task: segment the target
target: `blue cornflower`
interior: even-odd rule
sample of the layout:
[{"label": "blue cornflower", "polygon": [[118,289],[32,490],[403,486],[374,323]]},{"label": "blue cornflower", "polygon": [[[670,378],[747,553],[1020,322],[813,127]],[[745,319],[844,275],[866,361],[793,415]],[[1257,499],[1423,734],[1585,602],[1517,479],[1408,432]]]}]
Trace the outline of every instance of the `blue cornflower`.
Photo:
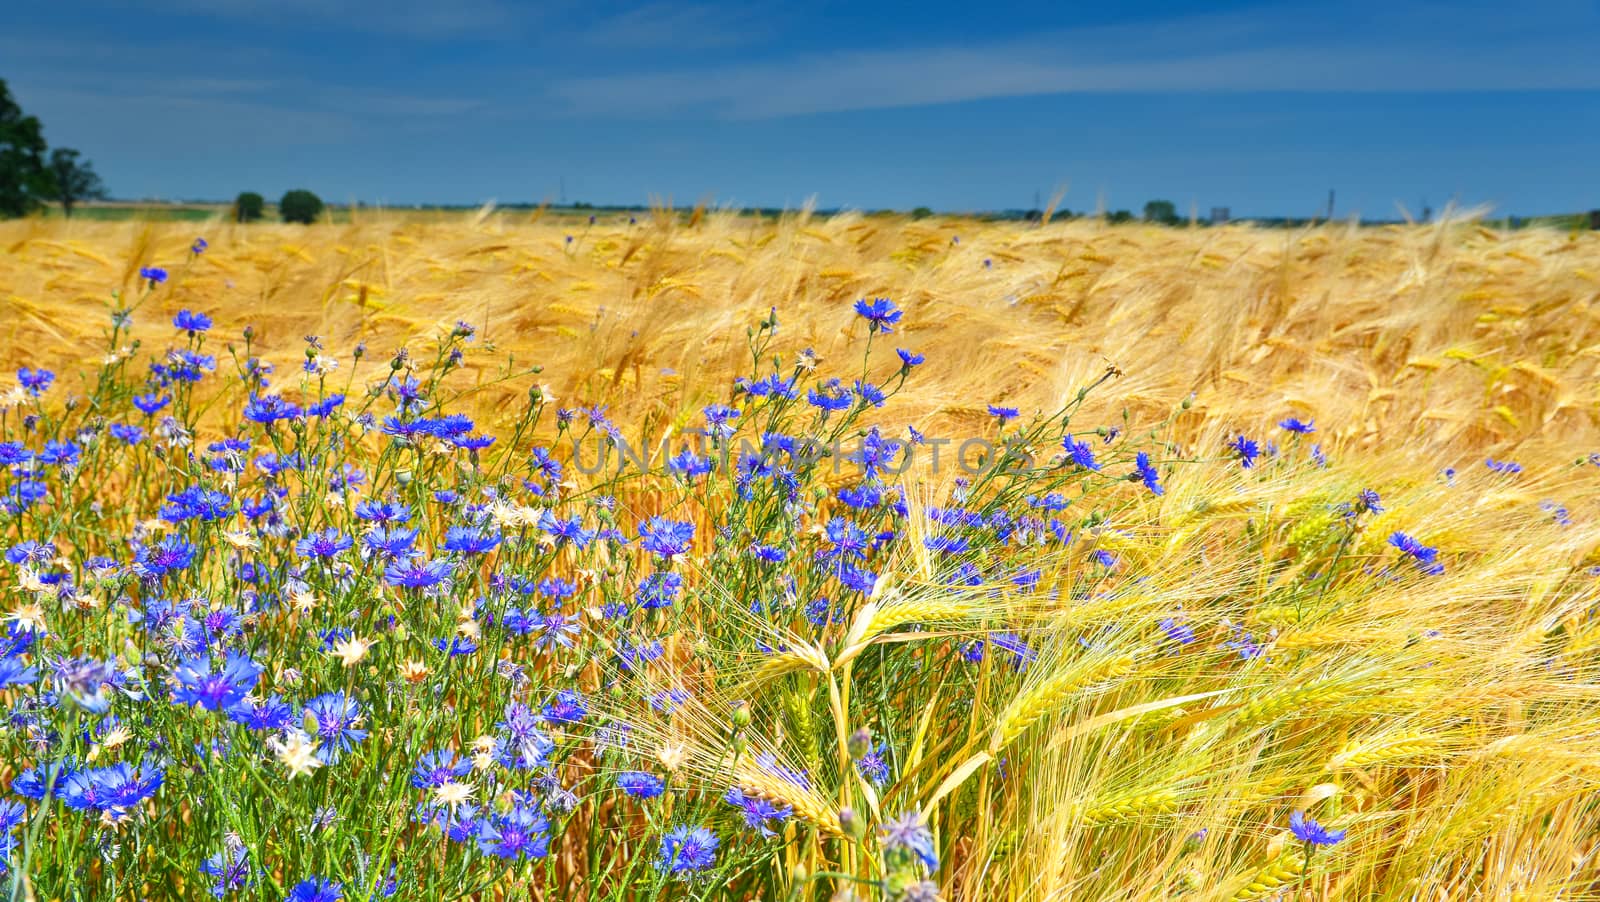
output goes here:
[{"label": "blue cornflower", "polygon": [[25,664],[20,659],[13,657],[0,658],[0,689],[11,686],[31,684],[37,680],[38,672],[36,668]]},{"label": "blue cornflower", "polygon": [[236,705],[253,690],[262,672],[262,668],[244,655],[229,651],[222,669],[213,672],[212,663],[206,660],[191,660],[175,668],[174,675],[178,682],[173,695],[174,703],[186,705],[199,705],[208,710],[216,711]]},{"label": "blue cornflower", "polygon": [[732,422],[740,416],[740,411],[725,405],[715,404],[705,407],[702,412],[706,423],[708,433],[713,437],[727,437],[732,435],[737,427]]},{"label": "blue cornflower", "polygon": [[882,407],[888,398],[879,387],[863,380],[856,380],[853,384],[853,391],[862,401],[875,407]]},{"label": "blue cornflower", "polygon": [[320,877],[311,877],[296,884],[290,891],[284,902],[340,902],[343,898],[342,884],[330,881]]},{"label": "blue cornflower", "polygon": [[398,560],[391,563],[385,568],[385,577],[389,585],[406,588],[426,588],[434,586],[442,582],[450,576],[453,568],[447,560],[433,560],[417,557],[409,560]]},{"label": "blue cornflower", "polygon": [[540,635],[535,641],[535,646],[545,651],[550,651],[558,647],[573,648],[573,638],[581,631],[577,617],[558,612],[554,612],[543,616],[538,621]]},{"label": "blue cornflower", "polygon": [[695,532],[694,523],[685,521],[673,521],[661,516],[650,517],[640,528],[640,544],[642,548],[664,559],[669,560],[688,551]]},{"label": "blue cornflower", "polygon": [[1158,496],[1164,494],[1164,488],[1160,483],[1159,472],[1152,464],[1148,453],[1141,451],[1136,454],[1135,462],[1137,475],[1151,492]]},{"label": "blue cornflower", "polygon": [[6,561],[13,564],[25,564],[36,567],[53,559],[60,553],[57,547],[52,543],[41,542],[36,540],[27,540],[14,545],[5,552]]},{"label": "blue cornflower", "polygon": [[173,523],[194,519],[213,521],[227,517],[233,510],[233,499],[223,490],[208,490],[199,485],[193,485],[167,496],[167,503],[160,508],[160,519]]},{"label": "blue cornflower", "polygon": [[35,455],[35,459],[41,463],[52,466],[74,466],[80,461],[81,449],[75,442],[56,440],[50,440],[45,443],[44,448]]},{"label": "blue cornflower", "polygon": [[446,550],[466,555],[484,554],[492,550],[502,542],[502,536],[497,533],[488,533],[468,527],[452,527],[447,530],[446,537],[441,547]]},{"label": "blue cornflower", "polygon": [[877,748],[869,751],[859,757],[856,762],[858,770],[863,777],[875,787],[882,789],[889,781],[891,774],[890,766],[883,756],[888,746],[881,745]]},{"label": "blue cornflower", "polygon": [[864,299],[856,301],[854,307],[856,313],[868,321],[870,332],[882,331],[887,334],[894,331],[892,327],[900,321],[903,312],[897,309],[889,298],[877,298],[869,302]]},{"label": "blue cornflower", "polygon": [[1195,641],[1196,637],[1191,626],[1171,617],[1160,620],[1159,625],[1170,641],[1180,645],[1186,645]]},{"label": "blue cornflower", "polygon": [[496,727],[504,732],[509,748],[503,758],[508,765],[520,769],[542,767],[546,762],[546,754],[554,748],[554,743],[540,728],[542,722],[541,715],[522,703],[512,702],[506,708],[504,718]]},{"label": "blue cornflower", "polygon": [[248,861],[248,851],[241,845],[215,854],[203,861],[199,867],[200,873],[217,879],[210,889],[213,896],[220,899],[231,891],[245,888],[250,882],[250,867]]},{"label": "blue cornflower", "polygon": [[922,862],[930,871],[938,869],[938,858],[931,832],[926,825],[919,811],[911,810],[879,827],[882,847],[886,852],[907,854]]},{"label": "blue cornflower", "polygon": [[503,814],[485,814],[478,823],[478,840],[480,849],[487,854],[502,858],[542,858],[547,854],[549,845],[549,821],[543,814],[532,806],[519,804]]},{"label": "blue cornflower", "polygon": [[1258,443],[1242,435],[1236,436],[1227,446],[1232,449],[1240,461],[1243,468],[1252,468],[1260,454],[1260,448]]},{"label": "blue cornflower", "polygon": [[639,585],[635,597],[641,607],[648,609],[662,608],[671,606],[681,591],[683,584],[681,575],[670,572],[655,572],[646,577]]},{"label": "blue cornflower", "polygon": [[1315,432],[1314,420],[1302,421],[1294,417],[1289,417],[1279,422],[1279,427],[1292,433],[1301,434],[1307,434]]},{"label": "blue cornflower", "polygon": [[15,483],[5,494],[5,498],[0,503],[7,511],[14,514],[30,508],[48,495],[49,486],[43,481],[29,479],[23,479]]},{"label": "blue cornflower", "polygon": [[740,379],[738,383],[746,393],[753,397],[773,397],[787,399],[794,399],[794,380],[787,380],[775,373],[761,379],[753,381]]},{"label": "blue cornflower", "polygon": [[470,451],[478,451],[490,447],[496,441],[495,437],[486,435],[464,435],[451,437],[449,441],[455,447]]},{"label": "blue cornflower", "polygon": [[665,652],[665,648],[659,640],[648,640],[642,643],[636,644],[622,636],[616,643],[616,651],[619,664],[626,671],[634,671],[644,664],[659,659]]},{"label": "blue cornflower", "polygon": [[413,787],[424,789],[431,789],[457,780],[471,772],[472,764],[470,760],[459,758],[453,750],[446,749],[426,753],[421,756],[414,768],[410,781]]},{"label": "blue cornflower", "polygon": [[896,352],[902,362],[903,367],[908,370],[921,364],[926,360],[924,355],[914,353],[905,349],[897,349]]},{"label": "blue cornflower", "polygon": [[305,730],[319,744],[315,756],[325,764],[335,764],[344,753],[366,738],[367,731],[358,727],[364,717],[360,704],[341,690],[319,696],[307,702],[304,707]]},{"label": "blue cornflower", "polygon": [[188,309],[184,309],[174,316],[173,325],[178,329],[187,331],[191,334],[203,333],[211,328],[213,324],[212,318],[207,314],[193,312]]},{"label": "blue cornflower", "polygon": [[847,459],[859,465],[865,479],[874,479],[886,472],[898,472],[891,469],[896,466],[895,458],[904,448],[900,441],[883,437],[875,425],[862,437],[858,450],[848,455]]},{"label": "blue cornflower", "polygon": [[724,801],[741,809],[747,827],[758,830],[763,837],[772,837],[778,835],[767,825],[770,820],[780,824],[792,814],[792,808],[788,806],[779,807],[767,799],[757,795],[748,795],[737,787],[731,787],[724,796]]},{"label": "blue cornflower", "polygon": [[376,527],[363,536],[363,545],[372,552],[398,559],[410,554],[419,532],[415,529]]},{"label": "blue cornflower", "polygon": [[139,274],[141,278],[147,280],[148,284],[152,288],[157,284],[165,282],[169,276],[165,269],[157,267],[141,267]]},{"label": "blue cornflower", "polygon": [[344,404],[346,397],[343,393],[331,393],[304,409],[305,416],[321,418],[327,417],[336,409]]},{"label": "blue cornflower", "polygon": [[18,383],[31,395],[38,396],[47,391],[56,378],[56,374],[49,370],[41,368],[37,369],[31,369],[27,367],[22,367],[17,370]]},{"label": "blue cornflower", "polygon": [[681,825],[672,829],[663,836],[656,865],[657,870],[683,878],[687,878],[714,866],[719,840],[717,836],[706,828]]},{"label": "blue cornflower", "polygon": [[263,700],[244,699],[228,709],[227,715],[230,720],[251,730],[262,731],[278,730],[287,727],[294,719],[293,708],[278,695],[275,694]]},{"label": "blue cornflower", "polygon": [[202,254],[208,249],[209,245],[206,239],[202,237],[197,237],[191,246],[191,252],[197,256]]},{"label": "blue cornflower", "polygon": [[1413,559],[1417,567],[1424,573],[1430,575],[1441,575],[1444,571],[1444,565],[1437,560],[1438,548],[1425,545],[1403,532],[1397,531],[1390,536],[1389,543]]},{"label": "blue cornflower", "polygon": [[172,400],[171,394],[159,395],[151,393],[146,395],[135,396],[132,400],[133,405],[145,415],[150,416],[167,406]]},{"label": "blue cornflower", "polygon": [[587,714],[587,705],[582,695],[576,691],[564,689],[556,692],[555,696],[544,708],[545,717],[553,723],[562,724],[575,724],[581,722]]},{"label": "blue cornflower", "polygon": [[111,814],[115,819],[152,797],[165,781],[162,767],[149,765],[135,766],[123,762],[109,767],[74,772],[67,776],[60,790],[60,796],[64,804],[76,810],[94,809]]},{"label": "blue cornflower", "polygon": [[641,772],[624,772],[617,776],[616,783],[626,794],[639,798],[647,799],[659,796],[664,792],[664,781],[652,774]]},{"label": "blue cornflower", "polygon": [[1504,461],[1498,461],[1491,457],[1486,459],[1486,464],[1487,468],[1494,472],[1504,475],[1512,475],[1520,473],[1524,470],[1520,464],[1508,460]]},{"label": "blue cornflower", "polygon": [[296,553],[303,557],[325,559],[334,557],[340,553],[353,547],[353,539],[333,528],[329,528],[308,535],[295,544]]},{"label": "blue cornflower", "polygon": [[577,591],[576,585],[567,580],[556,577],[550,577],[540,581],[535,588],[538,593],[550,598],[562,600],[572,597]]},{"label": "blue cornflower", "polygon": [[246,419],[268,426],[281,420],[293,420],[302,417],[304,413],[299,406],[276,395],[256,395],[251,397],[244,408],[243,415]]},{"label": "blue cornflower", "polygon": [[1063,439],[1063,447],[1071,459],[1076,465],[1092,471],[1099,471],[1102,467],[1095,459],[1092,446],[1087,440],[1079,441],[1072,436],[1068,436]]},{"label": "blue cornflower", "polygon": [[854,398],[850,390],[842,385],[838,379],[831,379],[827,384],[808,390],[808,402],[826,413],[848,410],[854,402]]},{"label": "blue cornflower", "polygon": [[1303,811],[1295,810],[1290,817],[1290,828],[1292,833],[1302,841],[1310,845],[1333,845],[1343,841],[1347,831],[1343,829],[1331,830],[1323,826],[1313,818],[1307,817]]},{"label": "blue cornflower", "polygon": [[476,641],[469,637],[463,636],[456,636],[449,639],[437,638],[433,640],[434,647],[452,657],[456,657],[468,655],[475,653],[479,647]]},{"label": "blue cornflower", "polygon": [[587,547],[595,536],[595,531],[583,527],[581,518],[578,514],[567,518],[557,517],[546,509],[541,515],[539,526],[553,537],[557,544],[570,543],[581,549]]},{"label": "blue cornflower", "polygon": [[355,515],[360,519],[385,524],[394,524],[408,522],[412,512],[406,507],[397,503],[367,500],[357,503],[354,509]]},{"label": "blue cornflower", "polygon": [[675,475],[687,481],[692,481],[697,477],[711,472],[713,468],[711,460],[697,456],[686,448],[677,455],[669,459],[667,465],[670,471]]},{"label": "blue cornflower", "polygon": [[1360,491],[1357,497],[1356,506],[1358,510],[1373,513],[1381,513],[1384,509],[1381,504],[1381,498],[1375,490],[1368,488]]},{"label": "blue cornflower", "polygon": [[988,414],[997,418],[1002,426],[1010,420],[1016,418],[1019,414],[1018,408],[990,404],[987,408]]},{"label": "blue cornflower", "polygon": [[134,571],[143,577],[160,578],[169,573],[187,568],[193,563],[198,552],[198,548],[180,535],[171,535],[164,538],[154,546],[140,544],[135,547]]}]

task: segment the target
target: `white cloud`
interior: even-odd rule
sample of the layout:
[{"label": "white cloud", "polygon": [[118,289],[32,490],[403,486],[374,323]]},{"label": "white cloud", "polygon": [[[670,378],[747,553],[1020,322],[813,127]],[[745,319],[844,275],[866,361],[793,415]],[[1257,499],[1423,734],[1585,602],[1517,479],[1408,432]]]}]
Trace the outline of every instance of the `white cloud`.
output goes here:
[{"label": "white cloud", "polygon": [[1471,6],[1366,7],[1363,19],[1334,14],[1324,22],[1269,13],[1193,17],[1157,23],[1076,29],[988,45],[829,52],[767,62],[572,78],[553,85],[550,94],[577,115],[672,116],[697,112],[737,120],[949,103],[994,98],[1078,92],[1310,91],[1314,92],[1560,90],[1600,90],[1600,75],[1588,48],[1600,38],[1600,12],[1561,2],[1535,11],[1524,10],[1513,28]]},{"label": "white cloud", "polygon": [[664,49],[691,50],[737,46],[751,42],[769,33],[769,27],[761,22],[762,12],[746,3],[732,8],[703,3],[681,3],[658,0],[609,17],[577,33],[577,40],[601,49],[612,50]]}]

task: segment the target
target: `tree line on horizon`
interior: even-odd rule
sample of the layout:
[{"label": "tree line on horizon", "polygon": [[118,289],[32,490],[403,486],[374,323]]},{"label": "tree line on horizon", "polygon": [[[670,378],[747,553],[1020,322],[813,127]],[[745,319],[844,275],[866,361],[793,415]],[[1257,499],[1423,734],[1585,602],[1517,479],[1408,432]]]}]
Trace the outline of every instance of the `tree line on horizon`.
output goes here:
[{"label": "tree line on horizon", "polygon": [[42,207],[46,201],[58,201],[67,217],[80,201],[106,198],[106,190],[91,164],[75,149],[63,147],[50,149],[44,137],[42,125],[36,117],[24,114],[12,96],[6,81],[0,78],[0,218],[26,215]]},{"label": "tree line on horizon", "polygon": [[[25,113],[12,95],[6,81],[0,78],[0,218],[27,216],[44,208],[47,202],[60,203],[64,216],[71,217],[75,207],[83,201],[106,199],[109,193],[92,165],[77,149],[64,147],[50,148],[44,136],[43,126],[37,117]],[[325,206],[318,196],[304,189],[294,189],[285,193],[278,203],[279,213],[285,222],[313,223],[321,214]],[[262,218],[265,207],[263,196],[254,192],[243,192],[236,199],[234,213],[238,221],[247,222]]]}]

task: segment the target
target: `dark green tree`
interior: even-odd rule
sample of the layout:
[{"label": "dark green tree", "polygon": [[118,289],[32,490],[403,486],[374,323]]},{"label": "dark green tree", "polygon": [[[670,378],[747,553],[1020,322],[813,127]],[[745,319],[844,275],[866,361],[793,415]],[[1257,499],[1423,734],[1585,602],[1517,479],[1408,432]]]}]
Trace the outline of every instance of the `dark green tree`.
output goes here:
[{"label": "dark green tree", "polygon": [[68,148],[55,148],[50,155],[48,168],[51,179],[49,196],[61,203],[64,215],[70,217],[74,207],[80,200],[104,199],[107,193],[100,179],[88,161],[80,161],[79,151]]},{"label": "dark green tree", "polygon": [[1132,213],[1127,210],[1118,210],[1108,214],[1107,218],[1110,223],[1117,224],[1129,222],[1134,218]]},{"label": "dark green tree", "polygon": [[279,203],[280,214],[284,222],[310,224],[320,216],[324,207],[322,200],[312,192],[302,189],[294,189],[285,193]]},{"label": "dark green tree", "polygon": [[1179,220],[1175,206],[1171,201],[1157,199],[1147,202],[1144,206],[1143,217],[1145,221],[1170,225],[1176,224]]},{"label": "dark green tree", "polygon": [[12,97],[4,80],[0,80],[0,218],[26,215],[39,207],[41,199],[49,194],[50,176],[45,165],[46,144],[39,121],[36,117],[25,115]]},{"label": "dark green tree", "polygon": [[259,193],[246,191],[239,194],[236,199],[234,206],[236,222],[245,223],[261,219],[264,214],[265,199]]}]

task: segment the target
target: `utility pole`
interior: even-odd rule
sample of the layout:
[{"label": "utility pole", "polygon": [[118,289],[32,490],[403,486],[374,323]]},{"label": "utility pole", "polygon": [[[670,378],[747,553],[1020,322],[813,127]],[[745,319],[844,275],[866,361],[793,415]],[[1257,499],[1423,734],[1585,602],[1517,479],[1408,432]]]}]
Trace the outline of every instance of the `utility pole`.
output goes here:
[{"label": "utility pole", "polygon": [[1332,221],[1334,215],[1335,203],[1335,189],[1329,188],[1326,217],[1327,221]]}]

